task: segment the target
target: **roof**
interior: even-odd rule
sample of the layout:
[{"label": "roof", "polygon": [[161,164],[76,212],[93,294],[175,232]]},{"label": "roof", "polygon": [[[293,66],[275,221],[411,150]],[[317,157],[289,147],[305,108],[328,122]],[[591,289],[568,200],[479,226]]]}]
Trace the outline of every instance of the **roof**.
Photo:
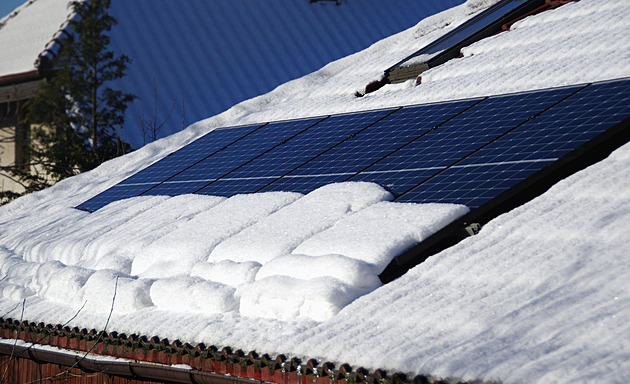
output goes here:
[{"label": "roof", "polygon": [[[582,0],[517,22],[510,30],[466,47],[462,57],[425,72],[420,86],[412,82],[386,86],[359,99],[353,93],[394,62],[456,25],[490,2],[473,1],[426,20],[359,53],[334,62],[321,69],[130,154],[0,208],[2,313],[35,321],[78,324],[83,327],[102,327],[110,309],[117,280],[116,299],[109,328],[120,332],[154,334],[168,338],[315,357],[408,372],[508,382],[590,381],[609,382],[625,381],[630,345],[630,298],[625,283],[630,277],[627,260],[628,185],[629,145],[625,145],[605,160],[560,182],[538,198],[491,221],[479,234],[429,259],[394,282],[370,290],[349,304],[335,299],[350,291],[343,282],[370,276],[365,269],[349,277],[345,267],[358,259],[327,251],[319,261],[312,255],[280,258],[266,268],[268,277],[235,289],[237,275],[246,279],[257,266],[251,262],[196,264],[196,274],[177,275],[183,268],[182,260],[209,252],[219,221],[247,215],[253,206],[242,201],[266,201],[268,209],[280,214],[279,205],[290,208],[279,216],[269,215],[237,233],[229,233],[219,243],[224,252],[264,240],[280,252],[310,229],[303,224],[311,213],[335,220],[382,206],[401,211],[407,209],[387,202],[387,194],[376,185],[336,184],[307,199],[294,194],[244,195],[230,208],[223,199],[198,196],[135,198],[114,203],[90,215],[73,207],[215,127],[519,91],[630,77],[627,36],[630,3],[613,0]],[[410,211],[400,216],[401,221],[421,219]],[[270,248],[258,248],[250,253],[265,258]],[[213,216],[208,212],[223,207],[229,214]],[[382,225],[385,231],[397,231],[399,223]],[[365,222],[378,227],[378,213]],[[239,298],[239,311],[228,298]],[[300,316],[307,313],[326,315],[319,318]],[[429,208],[412,204],[412,212]],[[359,242],[347,244],[350,249],[359,249]],[[345,246],[343,235],[335,239]]]},{"label": "roof", "polygon": [[60,31],[65,25],[67,19],[70,15],[70,11],[67,6],[68,0],[50,0],[36,2],[32,1],[26,2],[10,14],[0,20],[0,46],[4,55],[0,63],[0,79],[9,76],[32,72],[38,70],[37,62],[40,55],[50,48]]}]

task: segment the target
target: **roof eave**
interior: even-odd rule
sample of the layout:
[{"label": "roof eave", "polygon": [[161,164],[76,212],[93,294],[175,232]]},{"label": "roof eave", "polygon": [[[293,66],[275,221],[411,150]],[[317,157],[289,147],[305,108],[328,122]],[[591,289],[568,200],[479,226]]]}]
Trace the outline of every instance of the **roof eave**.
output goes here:
[{"label": "roof eave", "polygon": [[39,80],[44,77],[40,70],[35,69],[28,71],[19,73],[0,76],[0,87],[3,86],[19,84],[27,82]]}]

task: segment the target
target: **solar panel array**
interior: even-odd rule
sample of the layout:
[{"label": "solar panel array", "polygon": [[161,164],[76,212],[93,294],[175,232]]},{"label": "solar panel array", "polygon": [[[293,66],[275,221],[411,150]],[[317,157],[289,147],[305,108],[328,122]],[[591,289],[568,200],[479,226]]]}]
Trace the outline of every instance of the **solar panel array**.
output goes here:
[{"label": "solar panel array", "polygon": [[82,204],[76,208],[92,212],[113,201],[140,195],[175,195],[191,193],[231,196],[235,194],[282,190],[306,193],[326,184],[345,181],[366,181],[378,183],[392,192],[396,201],[421,203],[432,202],[458,203],[477,208],[601,134],[630,117],[630,79],[612,81],[504,95],[339,115],[219,129],[211,132]]}]

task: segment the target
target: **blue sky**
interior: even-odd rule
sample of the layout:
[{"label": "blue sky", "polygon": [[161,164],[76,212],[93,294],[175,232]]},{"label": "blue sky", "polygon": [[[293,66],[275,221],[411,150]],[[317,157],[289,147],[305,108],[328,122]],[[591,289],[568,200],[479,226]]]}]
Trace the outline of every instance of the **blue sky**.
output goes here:
[{"label": "blue sky", "polygon": [[26,1],[24,0],[0,0],[0,18],[4,17],[17,7]]}]

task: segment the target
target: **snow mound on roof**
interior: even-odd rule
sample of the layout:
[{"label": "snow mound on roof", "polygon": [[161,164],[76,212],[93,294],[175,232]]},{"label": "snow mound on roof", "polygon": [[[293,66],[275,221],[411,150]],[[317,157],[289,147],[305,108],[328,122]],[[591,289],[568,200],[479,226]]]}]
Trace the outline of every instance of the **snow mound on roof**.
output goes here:
[{"label": "snow mound on roof", "polygon": [[237,287],[241,285],[255,281],[258,272],[262,266],[261,264],[253,261],[241,262],[234,262],[230,260],[223,260],[217,263],[201,262],[194,265],[191,271],[191,276],[198,276],[210,281],[221,283],[233,287]]},{"label": "snow mound on roof", "polygon": [[178,312],[188,312],[208,314],[208,315],[222,313],[231,312],[238,309],[238,301],[234,294],[235,288],[219,283],[207,281],[198,277],[177,276],[179,277],[174,277],[159,279],[151,286],[151,298],[158,308]]},{"label": "snow mound on roof", "polygon": [[402,203],[380,202],[352,215],[347,216],[328,229],[319,233],[305,241],[294,249],[293,253],[311,255],[340,254],[367,262],[378,274],[390,263],[392,254],[399,255],[412,246],[422,241],[441,228],[469,211],[465,206],[450,204],[408,204]]},{"label": "snow mound on roof", "polygon": [[317,189],[290,205],[280,210],[218,245],[210,255],[209,261],[223,260],[267,262],[275,258],[289,253],[303,241],[317,233],[328,228],[347,214],[358,211],[370,205],[380,201],[393,199],[392,195],[377,184],[358,182],[330,184]]},{"label": "snow mound on roof", "polygon": [[[53,303],[66,304],[77,310],[81,308],[95,314],[111,311],[112,297],[116,297],[114,309],[126,313],[141,311],[149,307],[180,313],[221,314],[236,312],[246,316],[275,318],[285,320],[299,318],[322,321],[332,316],[353,300],[379,286],[378,269],[371,265],[367,255],[353,254],[353,259],[337,255],[315,257],[290,255],[292,251],[305,241],[349,217],[391,198],[391,194],[376,184],[356,182],[327,185],[304,196],[298,193],[276,192],[233,196],[229,198],[202,195],[146,196],[117,201],[91,214],[75,210],[50,212],[36,220],[23,218],[24,222],[33,225],[33,237],[15,242],[16,247],[8,246],[0,255],[4,280],[0,282],[4,298],[11,299],[38,296]],[[463,207],[429,208],[425,210],[444,216],[441,226],[467,210]],[[398,235],[419,241],[417,230],[410,226],[398,228]],[[281,304],[288,284],[304,282],[304,287],[294,290],[287,298],[293,305]],[[379,247],[381,260],[392,259],[400,248],[390,245],[388,253]],[[401,204],[398,213],[418,211],[414,204]],[[360,233],[370,227],[356,222],[354,232]],[[383,232],[378,238],[387,244],[390,232]],[[24,259],[17,257],[15,251],[25,255]],[[308,247],[317,253],[317,245]],[[376,244],[377,233],[371,232]],[[379,220],[373,214],[370,220]],[[285,268],[296,267],[293,272]]]},{"label": "snow mound on roof", "polygon": [[287,276],[276,276],[265,278],[241,289],[240,313],[245,316],[269,318],[287,321],[310,319],[317,321],[324,321],[335,315],[342,308],[356,298],[370,291],[369,289],[352,286],[332,277],[321,277],[309,279],[298,279]]},{"label": "snow mound on roof", "polygon": [[81,299],[84,305],[85,310],[96,313],[107,313],[111,310],[117,313],[127,313],[140,310],[153,305],[150,294],[151,285],[151,281],[122,274],[116,271],[107,269],[96,270],[88,279],[82,289],[82,294]]},{"label": "snow mound on roof", "polygon": [[[190,220],[186,221],[177,219],[177,227],[157,237],[140,252],[136,252],[132,267],[132,273],[148,278],[156,278],[181,274],[190,274],[192,268],[198,263],[206,263],[212,250],[219,244],[268,215],[298,199],[302,195],[295,193],[267,193],[263,194],[236,195],[213,207],[209,207],[198,210],[196,215]],[[165,221],[153,214],[151,220],[168,223],[172,221],[169,217]],[[196,196],[202,199],[213,199],[206,196]]]}]

